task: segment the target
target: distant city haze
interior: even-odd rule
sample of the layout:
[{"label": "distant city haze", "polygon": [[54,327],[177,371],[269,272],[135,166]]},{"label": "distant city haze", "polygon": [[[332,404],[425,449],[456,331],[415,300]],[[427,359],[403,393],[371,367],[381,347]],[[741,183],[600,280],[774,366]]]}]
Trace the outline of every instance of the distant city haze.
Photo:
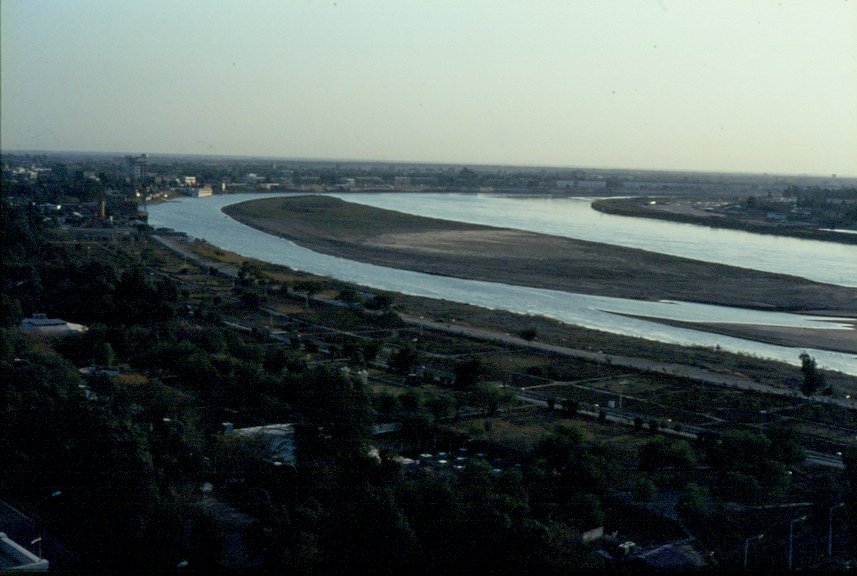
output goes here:
[{"label": "distant city haze", "polygon": [[274,156],[300,158],[748,172],[857,176],[857,0],[593,1],[326,1],[150,0],[146,2],[106,1],[5,0],[0,4],[1,150],[91,151]]}]

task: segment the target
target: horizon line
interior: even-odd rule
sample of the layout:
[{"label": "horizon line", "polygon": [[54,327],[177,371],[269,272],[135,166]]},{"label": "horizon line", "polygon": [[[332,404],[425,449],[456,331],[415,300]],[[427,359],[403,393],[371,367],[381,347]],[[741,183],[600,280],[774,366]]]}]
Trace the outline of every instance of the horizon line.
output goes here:
[{"label": "horizon line", "polygon": [[11,149],[7,150],[0,148],[0,156],[7,154],[43,154],[48,155],[71,154],[113,156],[122,156],[145,153],[150,156],[175,157],[183,156],[205,158],[273,160],[319,163],[335,163],[392,164],[408,165],[480,167],[487,168],[578,170],[661,172],[671,173],[732,175],[766,177],[802,177],[834,179],[857,179],[857,171],[853,174],[831,173],[822,174],[805,172],[801,173],[776,172],[772,171],[755,172],[740,170],[681,169],[605,166],[557,165],[547,164],[508,164],[481,162],[400,160],[380,159],[302,157],[259,154],[245,154],[182,152],[141,152],[90,150],[24,149]]}]

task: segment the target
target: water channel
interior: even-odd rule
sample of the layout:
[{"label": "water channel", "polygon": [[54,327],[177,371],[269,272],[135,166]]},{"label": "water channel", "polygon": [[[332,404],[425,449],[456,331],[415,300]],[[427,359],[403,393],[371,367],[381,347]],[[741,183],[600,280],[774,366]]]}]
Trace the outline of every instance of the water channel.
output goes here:
[{"label": "water channel", "polygon": [[[464,303],[525,314],[546,316],[569,324],[674,344],[708,346],[775,359],[795,364],[802,349],[778,346],[700,331],[674,327],[620,315],[629,314],[687,321],[710,321],[818,328],[849,329],[849,325],[839,319],[741,309],[682,302],[654,302],[604,297],[438,276],[377,266],[316,253],[288,241],[241,224],[222,213],[221,208],[232,203],[273,196],[269,194],[242,194],[197,199],[187,198],[148,207],[151,226],[172,228],[236,253],[315,274],[332,277],[372,288]],[[857,375],[857,355],[808,349],[821,366]],[[376,195],[359,195],[362,203],[369,196],[377,196],[382,206],[395,203],[403,194],[380,194]],[[358,201],[357,197],[349,194],[346,199]]]},{"label": "water channel", "polygon": [[530,231],[646,250],[659,253],[769,272],[793,275],[824,283],[857,287],[857,246],[819,241],[759,234],[651,219],[604,214],[591,209],[592,198],[562,197],[529,197],[489,194],[386,194],[348,193],[333,195],[348,201],[423,216]]}]

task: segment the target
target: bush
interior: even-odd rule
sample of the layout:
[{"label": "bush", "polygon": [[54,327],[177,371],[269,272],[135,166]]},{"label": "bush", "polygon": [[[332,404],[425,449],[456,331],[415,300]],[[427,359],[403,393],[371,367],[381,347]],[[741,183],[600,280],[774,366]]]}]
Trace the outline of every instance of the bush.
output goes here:
[{"label": "bush", "polygon": [[535,340],[537,335],[537,331],[533,328],[527,328],[518,332],[518,335],[523,339],[527,341],[531,341]]}]

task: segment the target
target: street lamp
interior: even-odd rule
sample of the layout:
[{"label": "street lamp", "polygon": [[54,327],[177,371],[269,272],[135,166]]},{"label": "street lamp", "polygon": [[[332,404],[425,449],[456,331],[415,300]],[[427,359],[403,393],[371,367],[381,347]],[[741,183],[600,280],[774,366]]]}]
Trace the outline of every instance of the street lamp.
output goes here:
[{"label": "street lamp", "polygon": [[806,520],[807,516],[805,515],[794,519],[790,521],[789,536],[788,561],[788,570],[791,571],[793,567],[793,530],[795,523]]},{"label": "street lamp", "polygon": [[832,556],[832,539],[833,535],[832,526],[832,519],[833,511],[838,508],[842,507],[846,504],[843,502],[833,506],[829,508],[828,519],[828,556]]},{"label": "street lamp", "polygon": [[750,542],[753,540],[760,540],[764,538],[764,533],[745,539],[744,548],[744,555],[743,566],[745,570],[748,565],[748,555]]}]

